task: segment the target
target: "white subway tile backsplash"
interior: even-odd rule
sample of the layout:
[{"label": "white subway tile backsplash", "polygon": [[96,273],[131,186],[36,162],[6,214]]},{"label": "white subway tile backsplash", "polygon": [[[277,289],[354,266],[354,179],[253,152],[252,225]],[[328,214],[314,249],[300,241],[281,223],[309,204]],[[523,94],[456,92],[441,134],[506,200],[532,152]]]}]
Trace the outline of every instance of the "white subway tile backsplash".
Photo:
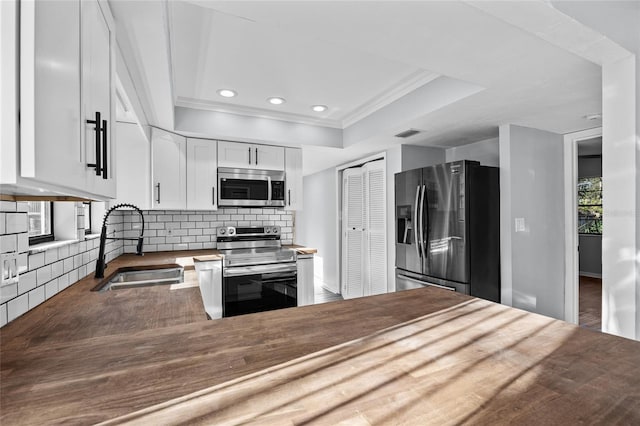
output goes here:
[{"label": "white subway tile backsplash", "polygon": [[7,317],[8,323],[28,311],[29,307],[28,298],[28,294],[25,294],[11,300],[7,304]]},{"label": "white subway tile backsplash", "polygon": [[64,273],[64,263],[63,261],[60,261],[56,262],[51,265],[52,269],[52,278],[57,278],[60,276]]},{"label": "white subway tile backsplash", "polygon": [[0,327],[2,327],[7,324],[8,320],[7,317],[7,313],[6,304],[2,304],[1,306],[0,304]]},{"label": "white subway tile backsplash", "polygon": [[184,243],[179,243],[181,244],[173,244],[172,250],[188,250],[188,244]]},{"label": "white subway tile backsplash", "polygon": [[45,255],[44,251],[39,253],[31,254],[28,257],[28,266],[29,270],[34,270],[44,265],[45,261]]},{"label": "white subway tile backsplash", "polygon": [[59,248],[58,249],[58,255],[60,259],[64,259],[68,257],[69,257],[69,255],[70,249],[68,245],[67,246],[63,246]]},{"label": "white subway tile backsplash", "polygon": [[45,298],[45,286],[41,287],[37,287],[28,293],[28,305],[29,309],[32,309],[38,305],[44,302]]},{"label": "white subway tile backsplash", "polygon": [[71,271],[74,267],[74,262],[72,257],[68,257],[64,259],[63,264],[63,271],[65,274]]},{"label": "white subway tile backsplash", "polygon": [[28,231],[27,218],[27,213],[6,213],[6,231],[2,232],[4,234],[9,234],[24,233]]},{"label": "white subway tile backsplash", "polygon": [[189,250],[198,250],[203,249],[203,243],[193,242],[195,243],[189,243],[188,246]]},{"label": "white subway tile backsplash", "polygon": [[17,204],[16,202],[6,201],[0,201],[0,211],[5,212],[13,212],[17,211]]},{"label": "white subway tile backsplash", "polygon": [[18,289],[18,294],[23,294],[31,290],[36,287],[37,283],[36,276],[36,271],[31,271],[26,273],[19,276]]},{"label": "white subway tile backsplash", "polygon": [[69,281],[69,274],[65,274],[61,276],[60,276],[58,280],[59,291],[60,290],[61,291],[65,289],[71,284]]},{"label": "white subway tile backsplash", "polygon": [[58,260],[58,249],[50,249],[45,252],[45,264],[50,264]]},{"label": "white subway tile backsplash", "polygon": [[52,276],[51,265],[47,265],[43,267],[36,270],[37,276],[37,285],[40,286],[46,283],[51,280]]},{"label": "white subway tile backsplash", "polygon": [[202,235],[203,233],[202,229],[189,229],[188,231],[188,235],[193,236]]},{"label": "white subway tile backsplash", "polygon": [[17,235],[6,235],[0,236],[0,253],[4,253],[15,252],[17,249]]},{"label": "white subway tile backsplash", "polygon": [[18,286],[17,282],[12,284],[6,284],[0,287],[0,303],[4,303],[14,298],[18,295]]},{"label": "white subway tile backsplash", "polygon": [[49,282],[45,285],[45,295],[46,299],[48,299],[52,297],[59,292],[58,281],[57,279],[56,279]]},{"label": "white subway tile backsplash", "polygon": [[184,229],[195,228],[195,222],[180,222],[180,228]]},{"label": "white subway tile backsplash", "polygon": [[17,234],[17,249],[19,253],[25,253],[29,251],[29,242],[28,233],[24,232],[26,233]]}]

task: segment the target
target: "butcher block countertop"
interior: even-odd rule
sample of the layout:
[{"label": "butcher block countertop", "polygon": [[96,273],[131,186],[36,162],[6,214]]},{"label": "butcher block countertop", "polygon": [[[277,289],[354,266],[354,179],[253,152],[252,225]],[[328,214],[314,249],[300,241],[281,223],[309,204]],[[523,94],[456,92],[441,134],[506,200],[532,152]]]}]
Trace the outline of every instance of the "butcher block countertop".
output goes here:
[{"label": "butcher block countertop", "polygon": [[[120,290],[101,293],[89,291],[98,282],[87,277],[1,329],[0,362],[0,424],[93,424],[97,422],[147,424],[373,424],[640,424],[640,343],[580,328],[560,321],[440,289],[429,288],[207,321],[192,270],[186,271],[184,284]],[[208,254],[203,252],[154,253],[140,258],[128,255],[116,259],[109,267],[187,262],[185,258]]]}]

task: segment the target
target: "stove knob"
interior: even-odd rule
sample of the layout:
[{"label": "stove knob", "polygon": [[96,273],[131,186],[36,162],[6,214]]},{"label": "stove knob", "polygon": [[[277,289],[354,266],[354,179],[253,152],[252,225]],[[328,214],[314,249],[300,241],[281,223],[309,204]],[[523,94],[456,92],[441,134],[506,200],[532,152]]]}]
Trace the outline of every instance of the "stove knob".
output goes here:
[{"label": "stove knob", "polygon": [[226,230],[224,229],[220,229],[219,232],[222,236],[223,235],[226,233]]},{"label": "stove knob", "polygon": [[233,235],[235,232],[236,231],[232,228],[230,228],[228,232],[230,234],[228,235]]},{"label": "stove knob", "polygon": [[267,234],[271,233],[271,229],[270,228],[266,228],[265,231]]},{"label": "stove knob", "polygon": [[273,233],[278,233],[278,228],[273,227],[275,228],[273,228]]}]

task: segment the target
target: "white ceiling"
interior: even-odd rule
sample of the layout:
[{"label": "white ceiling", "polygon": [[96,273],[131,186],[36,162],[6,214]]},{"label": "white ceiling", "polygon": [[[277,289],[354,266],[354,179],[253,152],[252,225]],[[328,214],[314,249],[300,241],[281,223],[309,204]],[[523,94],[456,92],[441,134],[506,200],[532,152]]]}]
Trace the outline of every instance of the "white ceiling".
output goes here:
[{"label": "white ceiling", "polygon": [[[526,13],[514,2],[412,1],[408,2],[244,1],[207,1],[133,2],[110,1],[119,32],[138,54],[133,67],[143,70],[131,74],[145,80],[137,85],[143,97],[151,99],[163,94],[162,102],[149,101],[166,116],[167,91],[175,105],[344,128],[342,149],[308,148],[304,163],[305,175],[399,143],[393,134],[411,127],[424,131],[404,143],[447,147],[461,145],[496,136],[499,124],[510,123],[563,133],[599,126],[600,122],[584,120],[585,115],[601,112],[601,67],[581,54],[594,34],[542,1],[526,2]],[[390,117],[392,103],[438,81],[437,76],[447,76],[483,90],[424,111],[393,109],[394,124],[375,118],[386,127],[367,125],[375,117]],[[216,95],[219,88],[233,88],[239,95],[229,100]],[[278,108],[265,102],[268,96],[283,96],[288,102]],[[152,35],[164,28],[168,37],[146,36],[137,27],[139,22]],[[310,110],[311,104],[327,104],[330,109],[321,115]],[[166,67],[158,68],[158,59],[168,50]],[[558,35],[579,33],[581,37],[567,41]],[[145,16],[144,8],[155,9]]]}]

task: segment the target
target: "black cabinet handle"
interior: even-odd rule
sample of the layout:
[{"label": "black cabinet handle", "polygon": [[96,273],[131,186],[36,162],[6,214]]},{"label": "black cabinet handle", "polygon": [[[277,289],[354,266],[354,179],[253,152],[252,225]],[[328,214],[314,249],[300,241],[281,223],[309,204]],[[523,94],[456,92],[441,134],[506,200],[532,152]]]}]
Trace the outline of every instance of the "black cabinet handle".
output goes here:
[{"label": "black cabinet handle", "polygon": [[215,205],[216,203],[215,191],[215,187],[212,187],[212,204]]},{"label": "black cabinet handle", "polygon": [[288,193],[288,204],[290,207],[291,203],[291,191],[289,188]]},{"label": "black cabinet handle", "polygon": [[157,198],[156,200],[157,204],[160,204],[160,183],[159,181],[156,185],[157,191]]},{"label": "black cabinet handle", "polygon": [[94,167],[96,172],[96,176],[100,176],[102,171],[101,161],[100,146],[101,120],[101,113],[96,111],[95,114],[95,120],[86,120],[86,124],[95,124],[95,163],[88,163],[87,166],[90,167]]},{"label": "black cabinet handle", "polygon": [[104,180],[108,179],[108,171],[107,173],[108,165],[107,167],[108,150],[107,137],[108,139],[107,126],[107,120],[102,120],[102,148],[103,152],[102,177]]},{"label": "black cabinet handle", "polygon": [[257,166],[258,164],[258,148],[255,148],[255,162]]},{"label": "black cabinet handle", "polygon": [[249,165],[251,165],[251,149],[249,146],[248,150],[249,154]]}]

